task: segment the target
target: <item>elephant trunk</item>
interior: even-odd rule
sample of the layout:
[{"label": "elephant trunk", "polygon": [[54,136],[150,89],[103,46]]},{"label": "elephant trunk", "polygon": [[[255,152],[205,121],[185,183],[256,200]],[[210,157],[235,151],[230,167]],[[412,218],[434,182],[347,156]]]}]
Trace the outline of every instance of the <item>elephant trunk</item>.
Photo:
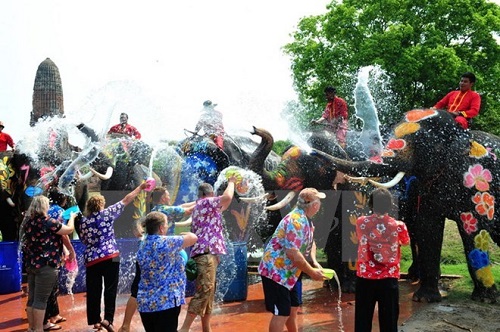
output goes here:
[{"label": "elephant trunk", "polygon": [[253,131],[252,134],[256,135],[261,137],[261,142],[251,156],[249,164],[249,169],[255,172],[260,175],[263,175],[264,171],[265,160],[271,151],[274,143],[274,139],[272,135],[267,131],[263,129],[253,127]]}]

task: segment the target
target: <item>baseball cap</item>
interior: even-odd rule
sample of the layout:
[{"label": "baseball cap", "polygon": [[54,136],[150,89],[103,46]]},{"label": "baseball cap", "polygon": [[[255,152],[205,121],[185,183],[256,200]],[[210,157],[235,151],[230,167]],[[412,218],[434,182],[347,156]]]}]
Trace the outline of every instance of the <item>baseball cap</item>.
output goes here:
[{"label": "baseball cap", "polygon": [[211,102],[213,101],[209,100],[205,100],[207,101],[204,101],[203,106],[206,107],[212,106],[213,107],[217,106],[218,105]]},{"label": "baseball cap", "polygon": [[0,127],[5,127],[2,120],[1,122],[0,120]]},{"label": "baseball cap", "polygon": [[307,204],[317,199],[323,199],[326,197],[326,193],[320,192],[317,189],[313,188],[304,188],[299,194],[299,200],[301,201],[305,204]]}]

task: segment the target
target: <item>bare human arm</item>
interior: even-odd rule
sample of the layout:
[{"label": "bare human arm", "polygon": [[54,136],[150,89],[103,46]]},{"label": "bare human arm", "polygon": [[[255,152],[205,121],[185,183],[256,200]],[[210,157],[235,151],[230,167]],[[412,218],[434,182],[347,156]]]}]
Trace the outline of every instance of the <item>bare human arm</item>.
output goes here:
[{"label": "bare human arm", "polygon": [[61,228],[56,234],[61,235],[68,235],[74,232],[74,222],[75,218],[77,215],[77,213],[72,212],[68,221],[67,225],[65,225],[63,224]]},{"label": "bare human arm", "polygon": [[226,189],[221,197],[221,212],[226,210],[229,206],[233,198],[234,194],[235,183],[237,180],[235,176],[231,176],[228,180],[228,184]]},{"label": "bare human arm", "polygon": [[68,235],[62,235],[63,249],[65,253],[68,257],[68,260],[71,261],[75,259],[76,257],[74,247],[73,247],[69,237]]},{"label": "bare human arm", "polygon": [[316,243],[314,240],[313,242],[310,255],[311,260],[311,264],[313,267],[321,269],[322,267],[317,260],[316,253],[317,255],[317,248]]},{"label": "bare human arm", "polygon": [[137,187],[123,198],[121,201],[125,206],[126,206],[132,202],[138,195],[142,190],[148,187],[148,184],[145,182],[142,183]]},{"label": "bare human arm", "polygon": [[185,248],[193,245],[197,242],[198,238],[194,233],[190,232],[183,232],[179,234],[183,236],[183,243],[182,247]]}]

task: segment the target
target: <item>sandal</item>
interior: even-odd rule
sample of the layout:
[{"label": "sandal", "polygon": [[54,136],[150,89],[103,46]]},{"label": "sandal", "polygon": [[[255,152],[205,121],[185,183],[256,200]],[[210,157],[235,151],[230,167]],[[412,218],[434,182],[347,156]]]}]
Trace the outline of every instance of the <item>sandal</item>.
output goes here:
[{"label": "sandal", "polygon": [[53,331],[62,329],[63,328],[59,325],[48,322],[48,327],[45,327],[44,325],[43,330],[46,331]]},{"label": "sandal", "polygon": [[111,332],[115,332],[115,330],[113,324],[106,320],[102,320],[104,321],[101,321],[100,326],[106,330],[106,331]]},{"label": "sandal", "polygon": [[54,324],[56,324],[67,321],[67,319],[65,317],[59,316],[54,320],[56,321],[51,321],[53,320],[49,321]]}]

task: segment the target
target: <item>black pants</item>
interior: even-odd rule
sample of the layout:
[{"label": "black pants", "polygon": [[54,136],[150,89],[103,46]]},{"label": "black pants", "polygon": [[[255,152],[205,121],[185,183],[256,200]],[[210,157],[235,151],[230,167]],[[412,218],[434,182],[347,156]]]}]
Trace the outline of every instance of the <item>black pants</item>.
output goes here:
[{"label": "black pants", "polygon": [[86,299],[87,309],[87,321],[89,325],[92,325],[101,322],[101,315],[100,311],[101,307],[102,285],[104,279],[104,319],[113,324],[116,302],[117,291],[119,276],[119,258],[115,258],[113,259],[109,259],[86,268],[86,279],[87,295]]},{"label": "black pants", "polygon": [[176,332],[178,324],[178,317],[180,313],[181,306],[177,306],[166,310],[153,312],[140,312],[141,319],[146,332]]},{"label": "black pants", "polygon": [[378,301],[378,309],[380,332],[398,332],[397,324],[399,313],[399,296],[398,279],[394,278],[390,278],[374,280],[357,277],[356,280],[355,306],[355,332],[370,332],[372,329],[372,323],[375,306]]}]

